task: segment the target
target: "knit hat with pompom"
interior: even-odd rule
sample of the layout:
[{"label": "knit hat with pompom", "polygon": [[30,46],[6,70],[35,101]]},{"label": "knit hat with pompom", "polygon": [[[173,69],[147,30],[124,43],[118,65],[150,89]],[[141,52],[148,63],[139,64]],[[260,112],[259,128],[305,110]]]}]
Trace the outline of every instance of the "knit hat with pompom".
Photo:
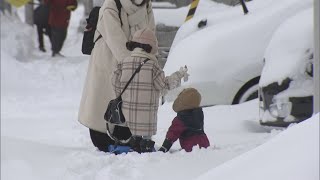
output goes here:
[{"label": "knit hat with pompom", "polygon": [[143,29],[136,31],[133,37],[132,41],[137,42],[143,44],[148,44],[152,47],[151,54],[156,54],[158,51],[158,42],[155,34],[151,29],[147,28],[143,28]]}]

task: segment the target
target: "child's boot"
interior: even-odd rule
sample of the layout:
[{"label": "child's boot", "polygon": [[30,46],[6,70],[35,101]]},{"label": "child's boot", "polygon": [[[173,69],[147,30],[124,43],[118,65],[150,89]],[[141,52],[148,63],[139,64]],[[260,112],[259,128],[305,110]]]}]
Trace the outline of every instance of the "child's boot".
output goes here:
[{"label": "child's boot", "polygon": [[139,153],[141,153],[140,143],[142,139],[142,137],[140,136],[132,136],[130,139],[129,144],[133,151],[135,151]]},{"label": "child's boot", "polygon": [[148,152],[155,152],[155,147],[154,149],[155,142],[149,139],[143,139],[140,141],[140,145],[141,153]]}]

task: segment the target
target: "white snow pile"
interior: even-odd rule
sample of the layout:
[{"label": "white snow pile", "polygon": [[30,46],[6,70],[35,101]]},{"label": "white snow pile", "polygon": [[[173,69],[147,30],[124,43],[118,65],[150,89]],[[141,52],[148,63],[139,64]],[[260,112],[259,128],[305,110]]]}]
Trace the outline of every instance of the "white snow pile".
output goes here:
[{"label": "white snow pile", "polygon": [[11,54],[15,58],[20,61],[26,61],[25,57],[29,57],[34,47],[34,43],[32,37],[33,37],[35,33],[32,28],[31,26],[27,26],[16,16],[9,16],[11,15],[1,13],[1,19],[0,23],[1,31],[1,51],[4,50]]},{"label": "white snow pile", "polygon": [[300,180],[304,179],[313,180],[319,179],[319,113],[299,124],[289,128],[266,143],[230,161],[225,163],[218,167],[210,171],[197,179],[198,180],[216,179],[223,180],[237,180],[241,179],[248,180],[252,180],[256,179],[263,180],[269,180],[273,179],[282,180]]},{"label": "white snow pile", "polygon": [[[63,50],[66,54],[66,58],[51,58],[50,52],[44,53],[37,52],[37,46],[31,43],[30,37],[34,43],[37,38],[33,32],[18,39],[7,39],[6,36],[15,37],[20,30],[28,28],[16,19],[9,22],[1,19],[1,23],[9,23],[16,32],[1,26],[1,180],[14,180],[18,179],[29,180],[125,180],[129,179],[136,180],[150,179],[154,180],[173,179],[194,179],[198,178],[210,180],[217,176],[222,180],[240,172],[245,171],[237,176],[238,180],[249,180],[264,179],[266,173],[277,172],[281,164],[281,177],[291,177],[286,179],[294,179],[299,168],[299,178],[311,180],[318,180],[319,156],[313,153],[319,151],[317,143],[318,142],[319,124],[314,123],[318,115],[305,122],[294,126],[283,132],[260,126],[258,122],[258,104],[257,100],[234,106],[217,106],[204,109],[205,119],[205,131],[212,145],[207,149],[200,149],[195,147],[190,154],[180,150],[180,146],[177,141],[173,146],[171,152],[166,154],[159,152],[143,154],[133,153],[118,155],[100,152],[91,143],[88,129],[80,124],[77,120],[77,115],[88,63],[89,57],[81,54],[79,43],[83,34],[76,32],[83,13],[84,8],[80,6],[77,10],[73,12],[68,34]],[[172,103],[166,103],[159,108],[158,121],[158,133],[153,137],[157,149],[162,144],[169,126],[175,114],[171,108]],[[19,44],[31,47],[30,54],[24,54],[21,58],[28,61],[20,62],[16,56],[19,51],[14,47]],[[244,172],[251,172],[247,169],[254,169],[256,176],[248,177]],[[228,173],[224,175],[220,174],[227,164],[229,168]],[[248,160],[240,164],[236,157]],[[264,167],[266,171],[256,171],[259,166]],[[249,158],[250,153],[254,155],[254,159]],[[232,158],[239,163],[233,164]],[[3,44],[8,45],[4,49]],[[262,151],[266,153],[258,155]],[[294,141],[296,146],[292,147]],[[291,157],[289,162],[287,157]],[[311,156],[313,160],[309,161]]]}]

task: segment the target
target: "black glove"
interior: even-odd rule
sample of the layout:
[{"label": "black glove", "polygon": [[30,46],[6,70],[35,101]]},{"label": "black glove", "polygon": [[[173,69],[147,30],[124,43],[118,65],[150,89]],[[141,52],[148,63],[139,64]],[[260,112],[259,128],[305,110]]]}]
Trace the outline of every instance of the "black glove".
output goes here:
[{"label": "black glove", "polygon": [[172,143],[170,140],[166,139],[165,139],[162,145],[162,147],[157,151],[161,151],[165,153],[168,151],[169,151],[170,147],[171,149]]}]

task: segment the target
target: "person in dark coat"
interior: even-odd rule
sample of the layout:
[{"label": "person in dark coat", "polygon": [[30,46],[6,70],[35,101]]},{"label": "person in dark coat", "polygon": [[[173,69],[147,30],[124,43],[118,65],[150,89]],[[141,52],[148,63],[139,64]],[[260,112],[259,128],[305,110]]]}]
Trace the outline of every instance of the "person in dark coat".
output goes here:
[{"label": "person in dark coat", "polygon": [[196,89],[192,88],[187,88],[182,91],[174,102],[173,105],[173,111],[177,112],[177,116],[173,119],[172,124],[169,128],[162,146],[158,151],[166,152],[170,149],[173,143],[178,139],[179,139],[181,147],[187,152],[191,152],[193,147],[197,145],[201,148],[206,148],[210,146],[210,143],[204,131],[204,117],[203,112],[201,107],[199,107],[201,100],[201,95]]},{"label": "person in dark coat", "polygon": [[48,26],[49,9],[48,5],[44,4],[43,0],[40,0],[39,3],[40,3],[38,7],[34,10],[34,23],[37,27],[38,40],[39,44],[39,50],[43,52],[46,52],[46,48],[45,50],[43,35],[48,35],[49,39],[51,34],[49,24]]},{"label": "person in dark coat", "polygon": [[77,7],[77,1],[75,0],[45,0],[45,3],[50,6],[48,7],[50,8],[49,15],[49,22],[48,22],[51,29],[51,37],[52,51],[52,55],[53,57],[58,56],[63,57],[60,52],[62,48],[64,42],[66,38],[68,25],[69,25],[69,21],[71,16],[71,11],[74,11]]}]

